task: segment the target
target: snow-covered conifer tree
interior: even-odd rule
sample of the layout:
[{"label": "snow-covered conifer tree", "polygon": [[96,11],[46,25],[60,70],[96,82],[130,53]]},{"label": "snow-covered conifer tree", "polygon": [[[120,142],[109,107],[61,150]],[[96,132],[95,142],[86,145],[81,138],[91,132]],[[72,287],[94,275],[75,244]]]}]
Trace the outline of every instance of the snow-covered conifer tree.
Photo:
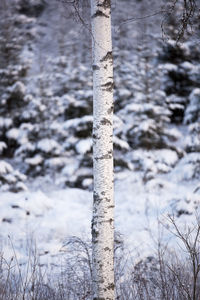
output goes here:
[{"label": "snow-covered conifer tree", "polygon": [[111,0],[91,0],[91,17],[92,31],[93,53],[93,113],[94,117],[93,126],[93,157],[94,179],[94,196],[92,228],[93,258],[93,299],[100,300],[114,300],[114,263],[113,259],[114,237],[114,219],[113,214],[114,210],[113,189],[113,144],[112,140],[113,132],[113,123],[112,119],[113,111],[113,65],[112,52],[111,29]]}]

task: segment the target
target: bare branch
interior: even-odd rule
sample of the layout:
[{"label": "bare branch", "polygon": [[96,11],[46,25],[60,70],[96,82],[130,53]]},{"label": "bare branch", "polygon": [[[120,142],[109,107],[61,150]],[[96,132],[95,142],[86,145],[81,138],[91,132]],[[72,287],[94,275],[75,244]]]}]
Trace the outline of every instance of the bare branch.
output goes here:
[{"label": "bare branch", "polygon": [[[197,7],[196,2],[196,0],[183,0],[183,4],[182,11],[180,18],[178,20],[179,26],[177,35],[176,40],[177,43],[182,39],[186,31],[187,33],[189,26],[192,28],[193,20]],[[167,37],[166,30],[165,31],[166,24],[169,20],[170,16],[171,18],[175,12],[176,8],[177,5],[181,3],[177,1],[179,0],[174,0],[169,8],[166,12],[163,20],[161,25],[163,36],[165,39]]]}]

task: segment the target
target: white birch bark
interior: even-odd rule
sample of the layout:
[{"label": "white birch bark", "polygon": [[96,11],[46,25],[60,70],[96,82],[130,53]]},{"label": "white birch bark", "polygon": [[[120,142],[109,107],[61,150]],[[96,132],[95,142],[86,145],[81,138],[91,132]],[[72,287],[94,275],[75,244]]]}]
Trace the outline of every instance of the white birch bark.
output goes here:
[{"label": "white birch bark", "polygon": [[112,51],[111,28],[111,0],[91,0],[91,19],[93,47],[93,114],[94,118],[93,125],[93,159],[94,181],[92,233],[93,253],[93,300],[114,300],[114,210],[113,187],[113,144],[112,140],[113,134],[113,66]]}]

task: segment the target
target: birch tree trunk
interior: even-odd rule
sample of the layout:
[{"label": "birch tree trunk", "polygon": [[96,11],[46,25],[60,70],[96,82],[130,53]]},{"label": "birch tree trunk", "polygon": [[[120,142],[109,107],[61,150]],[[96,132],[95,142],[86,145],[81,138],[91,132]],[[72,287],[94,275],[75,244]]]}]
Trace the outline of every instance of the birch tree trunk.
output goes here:
[{"label": "birch tree trunk", "polygon": [[93,209],[92,232],[93,256],[93,300],[114,300],[114,209],[113,186],[113,143],[112,139],[113,135],[113,68],[112,50],[111,29],[111,0],[91,0],[91,16],[93,51],[93,114],[94,118],[93,125],[93,157],[94,179]]}]

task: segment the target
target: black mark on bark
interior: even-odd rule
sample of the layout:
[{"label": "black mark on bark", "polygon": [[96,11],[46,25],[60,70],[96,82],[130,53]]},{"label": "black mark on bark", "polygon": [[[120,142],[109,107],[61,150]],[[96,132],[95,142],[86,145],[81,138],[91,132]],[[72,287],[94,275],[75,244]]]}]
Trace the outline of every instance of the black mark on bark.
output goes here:
[{"label": "black mark on bark", "polygon": [[[94,191],[93,196],[94,201],[97,205],[98,204],[102,201],[105,200],[106,202],[110,202],[110,199],[107,197],[103,197],[99,196],[99,194]],[[104,193],[103,191],[104,195],[102,196],[105,196],[105,191]]]},{"label": "black mark on bark", "polygon": [[105,84],[104,84],[100,86],[104,89],[101,90],[105,91],[112,92],[114,87],[114,83],[112,82],[108,82]]},{"label": "black mark on bark", "polygon": [[108,247],[106,247],[105,246],[104,251],[110,251],[112,250]]},{"label": "black mark on bark", "polygon": [[100,123],[102,124],[100,125],[112,125],[111,121],[105,118],[103,118]]},{"label": "black mark on bark", "polygon": [[104,17],[109,18],[109,16],[108,16],[100,10],[97,10],[93,16],[91,17],[93,18],[100,17]]},{"label": "black mark on bark", "polygon": [[114,290],[115,287],[113,283],[112,283],[108,285],[107,288],[109,290]]},{"label": "black mark on bark", "polygon": [[108,151],[108,153],[99,157],[95,157],[94,159],[98,161],[98,160],[109,159],[113,158],[113,151]]},{"label": "black mark on bark", "polygon": [[100,70],[100,67],[96,65],[93,65],[92,67],[93,71]]},{"label": "black mark on bark", "polygon": [[109,114],[113,113],[114,108],[113,104],[107,111],[108,115]]},{"label": "black mark on bark", "polygon": [[100,127],[99,125],[96,125],[93,129],[94,132],[98,130]]},{"label": "black mark on bark", "polygon": [[102,8],[107,9],[111,7],[111,0],[104,0],[103,3],[99,4],[96,5],[99,7],[104,7]]},{"label": "black mark on bark", "polygon": [[94,202],[96,203],[100,203],[101,202],[103,198],[100,197],[99,194],[94,191],[93,196]]},{"label": "black mark on bark", "polygon": [[100,140],[100,137],[99,137],[95,134],[92,135],[93,140]]},{"label": "black mark on bark", "polygon": [[97,224],[97,223],[93,218],[91,227],[92,231],[91,229],[92,233],[92,235],[93,243],[97,243],[97,242],[96,238],[97,239],[99,235],[99,232],[96,226]]},{"label": "black mark on bark", "polygon": [[100,61],[100,62],[104,62],[109,60],[112,61],[113,59],[112,51],[111,51],[107,52],[107,53]]},{"label": "black mark on bark", "polygon": [[111,205],[107,207],[110,209],[114,208],[114,205]]}]

